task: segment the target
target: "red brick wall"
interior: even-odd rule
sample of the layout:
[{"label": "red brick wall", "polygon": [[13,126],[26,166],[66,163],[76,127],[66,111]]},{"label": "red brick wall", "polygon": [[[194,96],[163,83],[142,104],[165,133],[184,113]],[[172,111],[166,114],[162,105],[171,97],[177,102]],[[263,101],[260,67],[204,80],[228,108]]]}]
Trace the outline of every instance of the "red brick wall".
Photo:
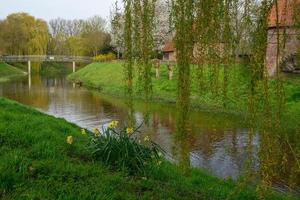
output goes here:
[{"label": "red brick wall", "polygon": [[[296,19],[299,15],[300,4],[300,0],[278,0],[278,20],[279,26],[293,26],[295,23],[295,17]],[[276,10],[276,6],[275,1],[270,11],[268,19],[268,25],[271,29],[271,27],[276,27],[276,21],[277,23],[276,17],[277,15]]]}]

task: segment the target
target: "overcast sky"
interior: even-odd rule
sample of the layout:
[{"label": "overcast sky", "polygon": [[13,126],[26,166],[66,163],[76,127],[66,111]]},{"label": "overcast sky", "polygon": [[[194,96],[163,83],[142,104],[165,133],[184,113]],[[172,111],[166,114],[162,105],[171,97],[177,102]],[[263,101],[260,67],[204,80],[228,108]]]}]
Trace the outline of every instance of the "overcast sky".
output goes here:
[{"label": "overcast sky", "polygon": [[99,15],[109,20],[110,10],[115,1],[116,0],[0,0],[0,19],[4,19],[8,15],[15,12],[26,12],[38,18],[41,18],[47,21],[51,19],[57,18],[59,17],[67,19],[85,19],[95,15]]}]

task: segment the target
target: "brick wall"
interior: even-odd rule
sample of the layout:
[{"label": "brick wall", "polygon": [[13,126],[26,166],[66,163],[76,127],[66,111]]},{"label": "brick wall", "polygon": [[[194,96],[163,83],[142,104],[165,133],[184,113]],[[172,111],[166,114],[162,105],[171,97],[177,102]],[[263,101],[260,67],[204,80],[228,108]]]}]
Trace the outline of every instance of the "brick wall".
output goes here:
[{"label": "brick wall", "polygon": [[[284,35],[284,30],[282,27],[279,31],[280,46],[279,49],[280,49],[279,62],[285,57],[289,55],[294,54],[298,51],[300,50],[300,38],[299,31],[294,28],[286,28],[286,32]],[[272,76],[275,74],[276,70],[277,46],[278,48],[277,41],[277,32],[275,28],[270,28],[268,31],[268,42],[266,56],[266,64],[268,71],[269,75]],[[285,39],[285,44],[284,41],[284,37]]]}]

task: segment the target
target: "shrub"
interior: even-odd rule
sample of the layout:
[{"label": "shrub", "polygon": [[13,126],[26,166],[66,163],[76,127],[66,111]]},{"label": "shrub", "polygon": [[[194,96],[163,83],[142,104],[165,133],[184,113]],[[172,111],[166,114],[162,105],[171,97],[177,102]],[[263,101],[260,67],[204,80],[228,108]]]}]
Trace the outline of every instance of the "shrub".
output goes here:
[{"label": "shrub", "polygon": [[96,56],[93,58],[94,62],[102,62],[111,61],[116,59],[116,55],[112,53],[107,53],[109,54],[101,54],[97,56]]}]

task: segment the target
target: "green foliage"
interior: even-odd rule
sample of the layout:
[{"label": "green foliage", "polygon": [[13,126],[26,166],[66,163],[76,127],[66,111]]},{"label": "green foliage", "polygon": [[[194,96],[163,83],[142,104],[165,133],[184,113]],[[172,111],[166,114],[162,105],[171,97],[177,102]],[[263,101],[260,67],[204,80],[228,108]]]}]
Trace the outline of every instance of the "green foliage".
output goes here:
[{"label": "green foliage", "polygon": [[0,22],[0,40],[3,41],[1,45],[3,49],[2,52],[3,54],[18,55],[45,55],[49,38],[48,33],[48,27],[46,22],[39,19],[35,19],[35,18],[25,13],[16,13],[10,15],[4,20]]}]

